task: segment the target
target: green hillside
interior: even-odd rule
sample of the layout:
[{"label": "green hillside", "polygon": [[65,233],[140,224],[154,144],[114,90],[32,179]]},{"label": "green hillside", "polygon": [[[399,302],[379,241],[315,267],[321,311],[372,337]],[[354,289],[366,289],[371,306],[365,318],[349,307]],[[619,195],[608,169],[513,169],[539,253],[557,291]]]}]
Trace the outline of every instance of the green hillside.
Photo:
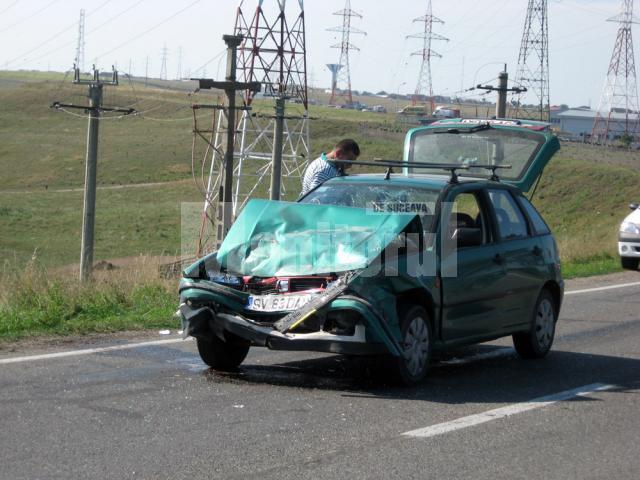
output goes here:
[{"label": "green hillside", "polygon": [[[60,112],[48,107],[55,100],[79,104],[85,101],[83,87],[75,87],[64,75],[0,72],[0,233],[0,256],[14,266],[24,264],[35,252],[44,265],[55,267],[77,262],[80,239],[83,177],[86,142],[86,120],[81,111]],[[217,101],[214,92],[189,96],[188,90],[165,90],[123,81],[120,87],[107,90],[105,104],[132,105],[144,113],[140,116],[105,119],[101,125],[98,206],[96,230],[96,260],[140,255],[176,255],[180,250],[180,214],[182,202],[199,202],[201,197],[191,178],[192,117],[191,102],[211,103]],[[617,264],[616,245],[617,227],[627,211],[627,203],[640,200],[640,153],[567,144],[547,168],[534,200],[557,236],[563,259],[571,271],[587,263],[588,269],[613,269]],[[313,155],[330,148],[339,138],[354,137],[361,143],[364,159],[401,157],[404,130],[392,124],[392,116],[312,106],[310,127]],[[210,120],[210,113],[203,111],[198,120],[204,124]],[[269,113],[271,106],[258,103],[257,110]],[[146,183],[162,185],[131,186]]]}]

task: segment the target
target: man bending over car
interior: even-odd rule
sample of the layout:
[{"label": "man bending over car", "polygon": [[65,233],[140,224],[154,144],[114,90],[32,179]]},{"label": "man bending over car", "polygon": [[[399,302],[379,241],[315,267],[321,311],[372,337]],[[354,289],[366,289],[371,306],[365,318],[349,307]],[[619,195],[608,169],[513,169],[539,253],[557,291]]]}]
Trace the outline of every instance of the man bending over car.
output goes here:
[{"label": "man bending over car", "polygon": [[357,143],[351,139],[343,139],[336,145],[332,151],[327,154],[323,153],[315,160],[309,164],[303,176],[302,189],[300,196],[304,196],[310,191],[331,178],[344,175],[345,170],[351,167],[351,164],[340,163],[340,160],[347,160],[351,161],[356,160],[360,153],[360,149]]}]

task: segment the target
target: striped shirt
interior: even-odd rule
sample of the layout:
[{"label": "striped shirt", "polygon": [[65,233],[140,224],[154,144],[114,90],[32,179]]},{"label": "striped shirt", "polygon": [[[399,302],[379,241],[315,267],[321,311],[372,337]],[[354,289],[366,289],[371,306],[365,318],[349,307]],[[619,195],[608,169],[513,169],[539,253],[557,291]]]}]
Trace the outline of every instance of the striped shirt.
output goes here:
[{"label": "striped shirt", "polygon": [[313,161],[306,169],[303,178],[301,196],[303,196],[318,186],[331,178],[341,175],[341,170],[332,162],[328,160],[324,152],[320,157]]}]

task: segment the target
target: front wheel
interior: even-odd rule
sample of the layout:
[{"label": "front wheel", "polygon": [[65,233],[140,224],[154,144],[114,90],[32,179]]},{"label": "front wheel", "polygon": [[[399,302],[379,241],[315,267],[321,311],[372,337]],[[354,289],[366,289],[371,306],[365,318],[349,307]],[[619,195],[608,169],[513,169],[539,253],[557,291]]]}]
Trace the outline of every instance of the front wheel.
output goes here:
[{"label": "front wheel", "polygon": [[547,355],[551,348],[555,336],[556,316],[557,309],[555,304],[555,300],[549,291],[545,289],[540,294],[534,308],[530,331],[513,334],[513,340],[514,346],[518,354],[523,358],[542,358]]},{"label": "front wheel", "polygon": [[429,316],[424,308],[416,305],[410,305],[400,309],[399,315],[402,337],[402,356],[393,359],[393,379],[407,386],[412,386],[423,380],[426,375],[430,361],[432,340]]},{"label": "front wheel", "polygon": [[229,336],[225,342],[214,335],[212,338],[196,338],[198,351],[202,359],[206,364],[215,369],[226,370],[236,368],[246,357],[250,348],[250,344],[236,337]]},{"label": "front wheel", "polygon": [[631,257],[620,257],[621,259],[621,265],[623,269],[633,270],[637,270],[638,268],[640,259]]}]

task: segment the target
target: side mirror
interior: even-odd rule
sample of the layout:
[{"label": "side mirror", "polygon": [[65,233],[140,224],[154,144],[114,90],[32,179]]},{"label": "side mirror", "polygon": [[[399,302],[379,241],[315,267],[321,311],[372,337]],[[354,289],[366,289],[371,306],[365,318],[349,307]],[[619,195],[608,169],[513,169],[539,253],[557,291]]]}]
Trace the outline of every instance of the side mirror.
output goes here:
[{"label": "side mirror", "polygon": [[457,242],[457,247],[460,248],[482,245],[483,239],[482,232],[480,228],[470,227],[458,227],[453,234],[452,239]]},{"label": "side mirror", "polygon": [[631,203],[630,205],[629,203],[629,208],[633,211],[635,211],[640,205],[637,203]]}]

